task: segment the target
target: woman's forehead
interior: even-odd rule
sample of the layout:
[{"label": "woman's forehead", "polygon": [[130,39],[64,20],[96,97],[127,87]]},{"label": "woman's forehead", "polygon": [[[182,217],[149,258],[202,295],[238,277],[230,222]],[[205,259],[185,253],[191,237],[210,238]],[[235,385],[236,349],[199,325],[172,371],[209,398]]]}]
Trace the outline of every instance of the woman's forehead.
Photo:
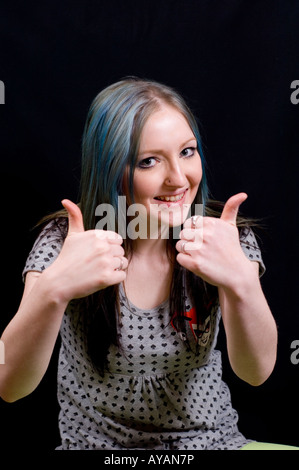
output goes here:
[{"label": "woman's forehead", "polygon": [[178,110],[173,107],[168,106],[164,106],[152,113],[147,120],[142,130],[140,137],[140,149],[152,142],[160,142],[167,141],[168,138],[187,141],[195,138],[192,130],[185,116]]}]

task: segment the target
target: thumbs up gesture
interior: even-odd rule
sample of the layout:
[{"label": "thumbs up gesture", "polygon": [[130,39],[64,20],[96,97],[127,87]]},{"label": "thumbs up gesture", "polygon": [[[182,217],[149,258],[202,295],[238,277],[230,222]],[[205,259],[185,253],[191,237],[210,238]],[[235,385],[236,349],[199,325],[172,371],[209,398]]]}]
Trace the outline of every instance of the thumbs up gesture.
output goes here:
[{"label": "thumbs up gesture", "polygon": [[68,213],[69,224],[68,233],[59,256],[49,268],[58,281],[60,294],[63,299],[68,302],[72,299],[84,297],[108,286],[122,282],[126,276],[125,270],[128,266],[128,262],[124,255],[124,250],[121,245],[122,243],[122,237],[118,234],[111,231],[97,230],[91,230],[85,231],[84,227],[82,214],[80,208],[70,200],[64,199],[62,203]]},{"label": "thumbs up gesture", "polygon": [[240,193],[235,195],[228,199],[228,200],[224,206],[220,219],[234,226],[236,226],[236,222],[239,208],[242,203],[247,199],[247,194],[243,193]]},{"label": "thumbs up gesture", "polygon": [[66,199],[62,201],[62,204],[67,211],[68,213],[68,235],[70,235],[74,233],[78,233],[86,231],[84,230],[83,217],[80,208],[75,204],[71,201]]},{"label": "thumbs up gesture", "polygon": [[240,193],[229,198],[224,207],[220,218],[195,216],[185,221],[184,228],[180,234],[180,239],[176,245],[178,251],[177,260],[180,264],[200,277],[211,284],[217,286],[230,287],[236,280],[251,264],[244,254],[240,245],[238,230],[236,226],[236,222],[239,206],[244,202],[247,197],[246,193]]}]

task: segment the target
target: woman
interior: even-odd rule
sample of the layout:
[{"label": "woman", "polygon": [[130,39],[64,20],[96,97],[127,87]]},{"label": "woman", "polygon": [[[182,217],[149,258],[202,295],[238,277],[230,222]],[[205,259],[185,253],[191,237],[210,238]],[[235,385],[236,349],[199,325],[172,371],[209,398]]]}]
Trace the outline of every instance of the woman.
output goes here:
[{"label": "woman", "polygon": [[[265,269],[252,230],[237,221],[238,208],[246,198],[244,192],[231,197],[216,217],[207,203],[207,190],[201,141],[195,119],[181,97],[173,89],[151,81],[129,78],[112,85],[101,92],[92,103],[84,131],[80,205],[64,199],[64,211],[53,216],[39,236],[29,256],[24,270],[25,288],[19,310],[4,332],[2,339],[6,346],[6,367],[1,369],[1,396],[8,401],[14,401],[32,392],[37,386],[46,371],[59,331],[62,339],[58,375],[58,397],[61,408],[59,422],[63,449],[239,449],[250,442],[237,430],[237,413],[232,409],[229,391],[221,379],[221,355],[215,349],[219,321],[222,316],[226,334],[229,359],[233,369],[240,378],[253,385],[259,385],[269,377],[275,364],[277,336],[276,326],[259,283],[259,274]],[[113,219],[104,227],[98,229],[103,206],[112,208]],[[119,234],[124,218],[130,232]],[[125,211],[120,209],[119,200],[125,197]],[[197,207],[203,208],[203,216],[198,214]]]}]

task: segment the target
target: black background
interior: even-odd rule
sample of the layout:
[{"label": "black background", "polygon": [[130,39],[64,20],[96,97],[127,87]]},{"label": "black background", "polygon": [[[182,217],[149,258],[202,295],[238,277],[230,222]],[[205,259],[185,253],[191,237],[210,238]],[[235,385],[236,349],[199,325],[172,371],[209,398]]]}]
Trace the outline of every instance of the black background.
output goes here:
[{"label": "black background", "polygon": [[[226,0],[120,1],[113,0],[91,1],[20,1],[2,2],[0,9],[0,79],[5,83],[5,104],[0,106],[1,195],[1,248],[2,282],[0,332],[17,310],[23,287],[20,273],[35,236],[31,229],[42,216],[61,207],[59,202],[65,197],[77,200],[80,171],[81,136],[87,111],[91,101],[102,88],[127,75],[135,75],[160,81],[174,87],[184,95],[200,121],[208,168],[208,178],[212,196],[223,201],[236,192],[245,191],[250,196],[241,208],[245,215],[261,218],[266,229],[259,232],[264,260],[267,267],[262,284],[279,329],[278,361],[273,374],[264,385],[254,388],[242,382],[231,372],[224,353],[224,378],[230,385],[233,403],[240,415],[240,429],[247,437],[264,441],[299,445],[299,366],[291,362],[291,342],[299,339],[299,319],[297,303],[298,261],[297,170],[299,106],[291,103],[291,82],[299,79],[299,2],[282,0],[230,1]],[[17,449],[53,450],[59,442],[57,423],[56,380],[57,349],[48,371],[35,393],[13,404],[0,403],[0,450]],[[225,351],[223,333],[218,344]]]}]

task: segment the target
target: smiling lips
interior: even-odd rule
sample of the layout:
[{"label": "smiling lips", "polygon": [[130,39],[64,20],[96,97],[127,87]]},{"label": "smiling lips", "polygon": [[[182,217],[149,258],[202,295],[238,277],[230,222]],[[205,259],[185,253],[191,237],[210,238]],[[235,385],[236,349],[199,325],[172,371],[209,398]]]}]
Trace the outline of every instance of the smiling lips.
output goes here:
[{"label": "smiling lips", "polygon": [[185,190],[183,193],[173,196],[158,196],[154,198],[157,200],[159,200],[167,202],[177,202],[181,200],[184,196],[186,192]]}]

